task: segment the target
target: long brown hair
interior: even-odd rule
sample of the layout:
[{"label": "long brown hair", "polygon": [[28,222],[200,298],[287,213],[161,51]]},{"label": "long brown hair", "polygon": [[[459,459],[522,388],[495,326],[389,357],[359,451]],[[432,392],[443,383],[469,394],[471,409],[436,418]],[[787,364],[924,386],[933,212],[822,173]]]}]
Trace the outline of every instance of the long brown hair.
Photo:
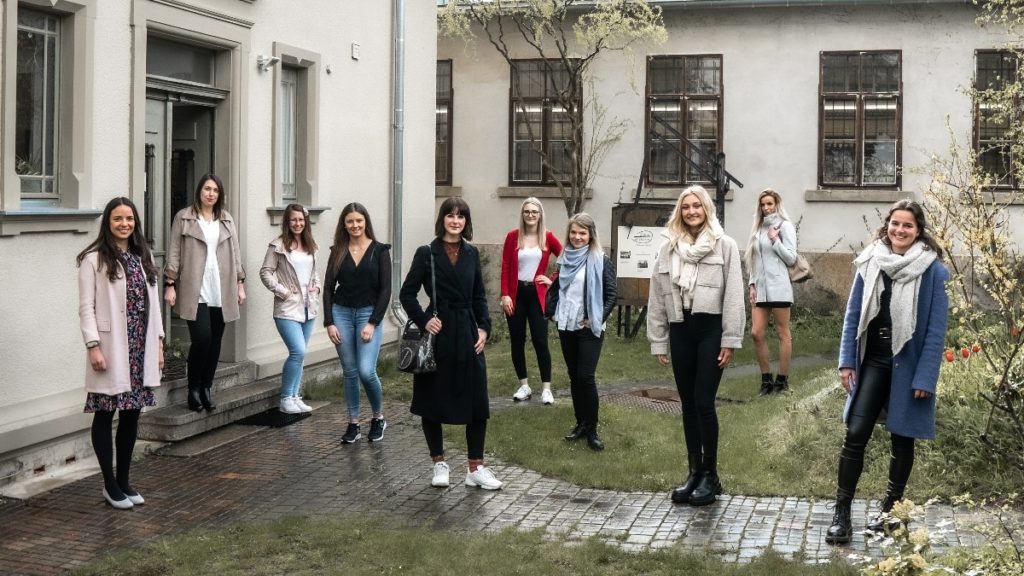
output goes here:
[{"label": "long brown hair", "polygon": [[192,206],[193,211],[197,217],[202,213],[202,201],[201,197],[202,189],[208,180],[215,183],[218,189],[218,197],[213,207],[214,219],[219,221],[225,202],[226,192],[223,183],[219,177],[212,173],[208,173],[199,178]]},{"label": "long brown hair", "polygon": [[[295,242],[299,243],[311,254],[317,250],[317,245],[311,232],[309,215],[308,211],[300,204],[294,203],[288,205],[284,211],[284,216],[282,220],[282,233],[280,237],[284,246],[286,252],[290,252],[292,243]],[[289,224],[292,211],[303,215],[305,223],[303,230],[297,238],[291,230]]]},{"label": "long brown hair", "polygon": [[882,225],[877,231],[876,236],[881,242],[887,246],[891,246],[891,242],[888,236],[887,231],[893,212],[900,210],[910,212],[913,216],[919,232],[918,240],[924,243],[927,247],[935,252],[939,260],[943,260],[944,252],[942,248],[931,234],[930,230],[927,226],[926,216],[923,207],[916,201],[909,199],[904,199],[898,201],[892,205],[887,214]]},{"label": "long brown hair", "polygon": [[363,216],[365,221],[364,234],[372,240],[376,240],[370,216],[365,206],[357,202],[353,202],[346,205],[340,214],[334,235],[334,239],[328,264],[328,269],[335,273],[343,260],[348,248],[350,237],[345,225],[345,220],[348,215],[352,213],[357,213]]},{"label": "long brown hair", "polygon": [[137,208],[129,198],[123,197],[116,197],[109,201],[104,210],[97,238],[76,256],[76,265],[80,266],[84,258],[91,252],[97,252],[99,262],[98,270],[106,270],[108,279],[112,282],[121,277],[119,257],[119,250],[110,228],[110,222],[113,210],[120,206],[127,206],[131,209],[135,222],[134,230],[128,240],[128,251],[140,258],[147,283],[154,286],[157,282],[158,272],[153,260],[150,249],[142,230],[142,224]]}]

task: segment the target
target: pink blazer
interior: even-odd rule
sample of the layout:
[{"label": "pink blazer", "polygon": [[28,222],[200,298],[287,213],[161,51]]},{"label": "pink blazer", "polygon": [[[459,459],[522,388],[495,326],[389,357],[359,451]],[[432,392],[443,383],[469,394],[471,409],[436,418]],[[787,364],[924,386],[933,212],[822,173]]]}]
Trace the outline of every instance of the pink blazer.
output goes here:
[{"label": "pink blazer", "polygon": [[[85,256],[79,268],[79,313],[83,342],[98,341],[108,368],[101,373],[92,369],[86,352],[85,385],[87,392],[114,395],[131,391],[126,310],[126,281],[123,275],[111,283],[106,270],[98,271],[98,253],[92,252]],[[164,337],[159,296],[157,286],[147,284],[149,303],[149,311],[145,348],[144,387],[155,387],[160,385],[161,376],[158,362],[160,341]]]}]

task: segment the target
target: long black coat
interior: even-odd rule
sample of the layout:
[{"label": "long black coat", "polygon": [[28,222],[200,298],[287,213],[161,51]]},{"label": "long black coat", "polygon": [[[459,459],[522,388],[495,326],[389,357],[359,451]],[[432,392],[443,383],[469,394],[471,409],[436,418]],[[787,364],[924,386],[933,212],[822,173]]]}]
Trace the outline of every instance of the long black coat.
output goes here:
[{"label": "long black coat", "polygon": [[[468,242],[462,241],[455,267],[451,263],[439,238],[418,249],[400,291],[400,302],[411,319],[423,330],[435,307],[443,327],[435,339],[435,354],[437,369],[436,373],[415,375],[411,412],[429,420],[450,424],[464,424],[489,418],[489,406],[485,355],[475,353],[474,346],[478,338],[478,327],[489,334],[491,328],[478,250]],[[424,311],[417,298],[421,287],[431,298],[431,305]],[[434,258],[437,295],[431,294],[430,252]]]}]

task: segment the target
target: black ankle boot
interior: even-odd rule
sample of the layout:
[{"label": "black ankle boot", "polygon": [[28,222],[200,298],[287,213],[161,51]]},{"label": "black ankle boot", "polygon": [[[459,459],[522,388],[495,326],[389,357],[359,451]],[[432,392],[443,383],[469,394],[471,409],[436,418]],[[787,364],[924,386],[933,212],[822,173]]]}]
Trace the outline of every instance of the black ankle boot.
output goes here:
[{"label": "black ankle boot", "polygon": [[718,495],[722,493],[722,489],[720,480],[715,470],[705,470],[700,474],[700,478],[690,497],[689,502],[691,506],[701,506],[708,505],[716,501]]},{"label": "black ankle boot", "polygon": [[887,494],[881,503],[880,511],[878,515],[866,525],[866,529],[879,534],[885,533],[887,528],[891,531],[900,528],[901,520],[887,516],[892,509],[894,504],[902,499],[902,497],[898,497]]},{"label": "black ankle boot", "polygon": [[199,397],[202,403],[202,407],[209,411],[215,410],[217,407],[212,400],[211,387],[200,387],[199,390]]},{"label": "black ankle boot", "polygon": [[590,425],[586,427],[585,435],[588,447],[595,451],[601,451],[604,449],[604,445],[597,433],[596,425]]},{"label": "black ankle boot", "polygon": [[682,504],[689,503],[690,498],[700,479],[700,456],[688,455],[688,461],[689,465],[688,474],[681,485],[673,490],[671,494],[671,500],[676,503]]},{"label": "black ankle boot", "polygon": [[773,393],[778,394],[786,392],[790,389],[789,388],[788,375],[780,375],[777,376],[773,385]]},{"label": "black ankle boot", "polygon": [[585,427],[578,420],[573,428],[567,435],[563,436],[566,441],[574,441],[583,438],[585,435]]},{"label": "black ankle boot", "polygon": [[825,542],[829,544],[845,544],[851,541],[852,533],[851,508],[851,502],[847,501],[837,501],[835,505],[835,510],[831,524],[827,530],[825,536]]},{"label": "black ankle boot", "polygon": [[193,386],[189,386],[187,400],[189,410],[197,412],[201,412],[203,408],[202,402],[200,397],[199,388]]},{"label": "black ankle boot", "polygon": [[771,373],[762,373],[761,378],[761,384],[759,394],[759,396],[765,396],[769,395],[773,393],[774,387],[773,377]]}]

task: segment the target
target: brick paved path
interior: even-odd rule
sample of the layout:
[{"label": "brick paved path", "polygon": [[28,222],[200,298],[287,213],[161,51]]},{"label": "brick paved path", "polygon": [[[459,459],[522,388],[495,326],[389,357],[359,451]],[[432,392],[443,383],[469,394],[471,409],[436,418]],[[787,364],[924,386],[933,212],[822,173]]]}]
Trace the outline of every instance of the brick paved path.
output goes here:
[{"label": "brick paved path", "polygon": [[[463,487],[461,458],[453,458],[452,487],[445,490],[429,487],[431,468],[417,420],[396,405],[389,411],[392,418],[383,443],[340,445],[344,408],[336,404],[317,410],[312,416],[285,428],[268,428],[198,456],[187,458],[151,455],[133,465],[133,483],[147,499],[147,504],[129,512],[113,510],[102,501],[99,476],[90,477],[25,501],[0,501],[0,572],[4,574],[51,574],[80,564],[106,552],[194,528],[277,519],[286,516],[387,514],[390,518],[460,531],[497,530],[513,526],[525,529],[542,528],[551,539],[576,540],[596,535],[630,550],[674,546],[693,551],[713,551],[728,560],[741,561],[758,556],[767,548],[811,562],[827,562],[834,554],[877,552],[866,547],[863,536],[856,536],[852,548],[834,550],[822,542],[822,533],[832,517],[824,502],[795,498],[760,498],[726,495],[715,504],[701,509],[672,505],[666,493],[626,492],[586,489],[496,460],[488,462],[507,486],[497,493]],[[977,536],[967,528],[977,521],[946,505],[929,508],[927,523],[931,528],[948,519],[954,523],[936,548],[977,544]],[[871,512],[866,501],[854,503],[855,526],[864,524]]]}]

